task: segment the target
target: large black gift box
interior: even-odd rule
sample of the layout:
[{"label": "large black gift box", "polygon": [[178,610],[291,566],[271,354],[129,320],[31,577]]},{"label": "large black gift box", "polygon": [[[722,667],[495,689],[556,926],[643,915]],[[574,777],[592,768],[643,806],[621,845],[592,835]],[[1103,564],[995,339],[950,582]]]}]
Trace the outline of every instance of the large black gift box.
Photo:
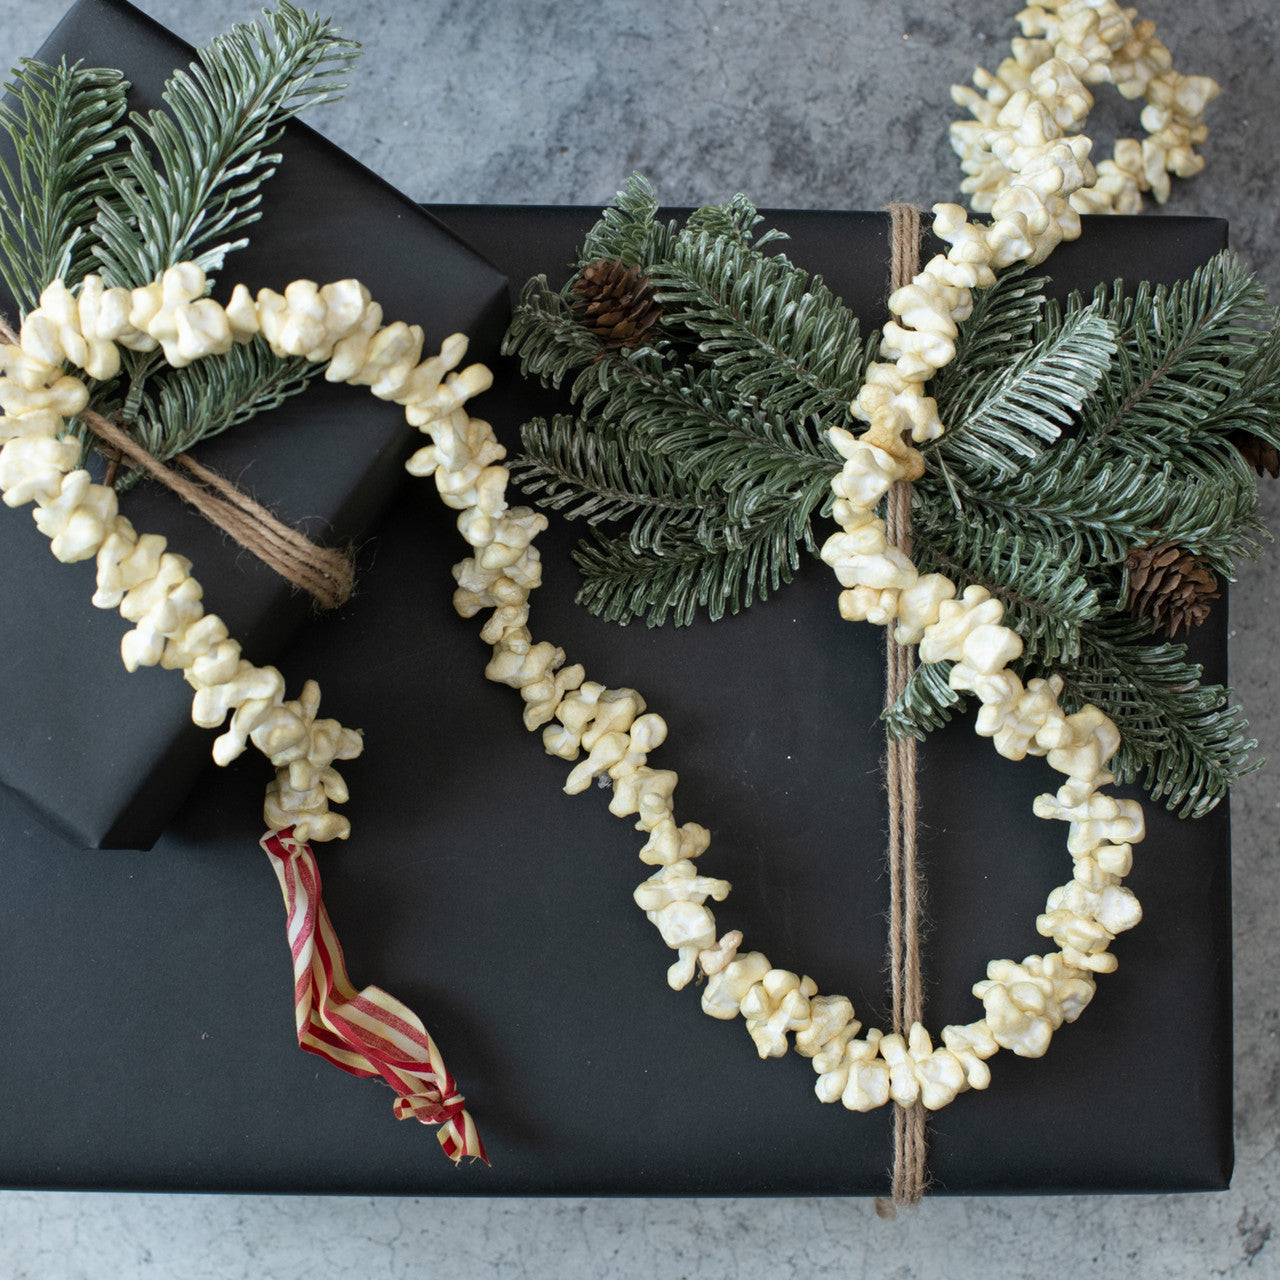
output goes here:
[{"label": "large black gift box", "polygon": [[[152,853],[92,854],[50,837],[9,797],[0,798],[4,878],[0,955],[10,993],[0,1060],[0,1182],[21,1186],[272,1190],[356,1193],[868,1194],[886,1191],[891,1152],[890,1111],[859,1115],[816,1101],[810,1063],[795,1055],[761,1062],[742,1026],[705,1017],[694,988],[673,994],[664,980],[672,956],[632,901],[643,837],[607,812],[607,793],[561,794],[566,768],[521,727],[519,697],[481,676],[488,654],[471,622],[452,613],[449,565],[463,553],[452,515],[420,481],[379,524],[359,599],[302,632],[281,660],[290,681],[318,677],[331,712],[366,730],[366,756],[347,766],[353,838],[319,853],[327,900],[356,983],[381,983],[421,1013],[467,1098],[493,1163],[452,1169],[427,1131],[392,1119],[389,1089],[345,1077],[294,1047],[290,961],[275,878],[257,846],[264,767],[246,760],[207,775]],[[768,602],[722,622],[661,631],[599,623],[576,606],[568,549],[579,531],[558,521],[542,539],[546,585],[534,598],[533,628],[606,684],[635,686],[671,728],[653,763],[678,770],[677,814],[714,832],[700,868],[735,886],[716,917],[773,960],[850,996],[866,1024],[886,1026],[884,799],[878,782],[883,634],[838,619],[833,575],[814,561]],[[1147,803],[1148,832],[1130,880],[1146,919],[1113,945],[1121,966],[1040,1061],[998,1054],[989,1091],[963,1095],[930,1121],[930,1167],[935,1193],[1163,1191],[1225,1187],[1231,1168],[1229,833],[1226,805],[1194,824]],[[1034,819],[1031,800],[1058,782],[1043,760],[1009,763],[973,735],[971,714],[922,746],[922,864],[928,883],[926,1022],[934,1028],[980,1016],[971,988],[991,958],[1043,951],[1033,924],[1048,891],[1071,876],[1064,825]],[[1225,243],[1218,220],[1089,220],[1083,238],[1050,259],[1059,290],[1104,279],[1184,277]],[[778,213],[793,259],[819,271],[870,325],[881,322],[888,275],[884,214]],[[515,281],[542,270],[560,279],[595,212],[584,209],[450,208],[439,213]],[[548,404],[503,361],[497,386],[476,404],[510,445],[522,417]],[[1225,676],[1227,611],[1221,604],[1194,642],[1212,680]]]},{"label": "large black gift box", "polygon": [[[149,848],[209,760],[211,737],[190,723],[191,691],[176,674],[155,668],[127,674],[119,655],[120,638],[129,627],[117,614],[93,609],[94,562],[65,567],[54,559],[26,509],[0,513],[0,648],[7,656],[6,714],[0,722],[0,780],[27,798],[78,843],[113,848]],[[456,330],[473,336],[471,357],[483,360],[493,351],[506,314],[503,277],[441,224],[308,128],[292,123],[279,147],[285,162],[263,188],[263,217],[249,228],[250,246],[227,257],[215,295],[225,300],[234,282],[279,290],[298,277],[324,282],[354,275],[369,287],[388,319],[422,325],[428,352]],[[280,408],[193,450],[193,454],[318,540],[343,547],[360,537],[403,481],[402,463],[417,436],[397,406],[378,401],[363,388],[335,387],[320,380]],[[305,597],[164,490],[146,483],[125,495],[120,507],[140,531],[162,533],[193,565],[209,610],[222,616],[253,662],[270,663],[313,606]],[[191,48],[122,0],[80,0],[37,54],[41,58],[120,68],[131,83],[130,106],[145,110],[160,106],[164,81],[193,58]]]}]

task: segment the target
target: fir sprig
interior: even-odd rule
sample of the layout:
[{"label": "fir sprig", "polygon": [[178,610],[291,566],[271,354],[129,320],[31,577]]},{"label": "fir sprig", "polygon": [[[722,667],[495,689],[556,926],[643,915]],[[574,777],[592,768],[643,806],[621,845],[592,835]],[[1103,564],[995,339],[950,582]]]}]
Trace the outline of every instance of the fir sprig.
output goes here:
[{"label": "fir sprig", "polygon": [[945,525],[935,521],[913,529],[914,558],[921,572],[941,572],[960,586],[983,585],[1005,604],[1005,622],[1020,634],[1027,652],[1036,654],[1036,665],[1056,668],[1079,659],[1086,627],[1101,613],[1098,587],[1085,576],[1078,561],[1059,559],[1048,546],[1028,539],[1024,533],[978,521],[961,519]]},{"label": "fir sprig", "polygon": [[670,616],[677,626],[690,623],[700,608],[714,621],[763,599],[792,578],[800,562],[800,550],[816,551],[808,524],[806,504],[821,495],[798,495],[789,501],[778,501],[759,507],[737,526],[722,523],[709,530],[687,532],[669,524],[663,526],[660,547],[637,549],[627,534],[609,538],[599,535],[580,543],[572,555],[585,581],[577,599],[590,611],[610,621],[626,622],[643,615],[651,626],[661,625]]},{"label": "fir sprig", "polygon": [[964,493],[984,490],[990,483],[1016,476],[1066,429],[1109,372],[1117,348],[1113,327],[1092,308],[1075,312],[1044,334],[1038,343],[987,372],[955,382],[937,397],[943,420],[953,425],[927,451],[953,476],[963,476],[963,488],[953,495],[963,504]]},{"label": "fir sprig", "polygon": [[[658,202],[653,187],[641,175],[634,175],[624,190],[618,193],[614,204],[603,211],[601,218],[587,234],[580,255],[580,263],[601,259],[616,259],[628,266],[639,265],[647,269],[665,258],[671,240],[678,230],[674,220],[663,225],[656,220]],[[741,223],[726,212],[722,214],[725,231],[735,238],[741,236]],[[566,297],[571,286],[566,284]]]},{"label": "fir sprig", "polygon": [[698,355],[708,357],[722,376],[733,382],[741,399],[757,402],[766,414],[842,419],[865,372],[866,358],[856,320],[817,278],[798,270],[782,255],[764,256],[761,250],[773,238],[766,236],[753,243],[729,240],[708,230],[688,230],[672,239],[669,261],[655,263],[648,270],[669,327],[684,326],[698,343]]},{"label": "fir sprig", "polygon": [[127,83],[118,71],[70,65],[64,60],[55,67],[27,58],[14,71],[6,88],[14,103],[0,102],[0,126],[9,136],[14,152],[14,167],[0,162],[0,271],[23,316],[36,305],[43,287],[56,278],[78,279],[94,268],[93,241],[85,232],[95,213],[97,200],[111,192],[107,161],[126,131],[120,122],[126,108]]},{"label": "fir sprig", "polygon": [[[600,522],[621,517],[634,521],[621,538],[598,537],[575,554],[585,579],[580,602],[610,619],[690,622],[700,607],[717,617],[765,597],[793,575],[803,549],[815,549],[812,521],[830,502],[829,482],[840,462],[825,440],[826,427],[847,421],[848,405],[869,360],[855,320],[822,283],[769,250],[778,233],[754,234],[761,217],[744,197],[694,212],[683,226],[658,223],[652,188],[635,178],[582,246],[582,262],[608,258],[644,267],[664,312],[647,346],[636,350],[609,349],[577,319],[571,281],[556,293],[539,277],[524,288],[504,349],[519,354],[523,370],[556,387],[568,380],[579,418],[527,424],[515,475],[547,504]],[[573,435],[598,442],[592,449],[567,447]]]},{"label": "fir sprig", "polygon": [[1141,775],[1143,788],[1181,816],[1201,816],[1213,808],[1240,777],[1259,768],[1263,762],[1251,756],[1258,743],[1247,737],[1248,724],[1239,706],[1231,703],[1232,689],[1199,683],[1203,669],[1185,661],[1185,645],[1151,642],[1146,625],[1112,614],[1088,632],[1080,659],[1062,672],[1066,683],[1063,699],[1069,710],[1090,702],[1104,709],[1122,734],[1121,749],[1108,766],[1121,782],[1133,782]]},{"label": "fir sprig", "polygon": [[272,174],[281,157],[271,151],[285,122],[305,107],[334,99],[346,89],[342,77],[358,46],[340,37],[330,23],[281,0],[278,10],[265,13],[263,21],[238,24],[198,53],[198,61],[170,78],[162,95],[168,109],[131,117],[131,146],[111,166],[111,197],[102,199],[94,230],[105,283],[135,287],[148,283],[174,263],[191,259],[211,274],[219,269],[227,252],[247,242],[236,234],[259,217],[261,183]]},{"label": "fir sprig", "polygon": [[164,462],[191,448],[198,441],[217,435],[277,406],[308,387],[315,369],[300,357],[279,358],[259,335],[249,343],[235,346],[222,356],[208,357],[183,368],[170,370],[145,390],[132,423],[131,435],[159,461]]},{"label": "fir sprig", "polygon": [[[1220,433],[1235,421],[1230,400],[1256,353],[1257,344],[1271,316],[1265,289],[1233,253],[1221,253],[1186,280],[1169,287],[1141,284],[1127,295],[1120,285],[1097,288],[1090,306],[1101,309],[1118,333],[1117,365],[1088,412],[1083,430],[1098,445],[1105,443],[1140,457],[1170,456],[1194,437]],[[1084,305],[1077,296],[1067,304],[1072,311]]]},{"label": "fir sprig", "polygon": [[614,422],[602,422],[594,432],[580,432],[576,418],[558,414],[548,423],[540,418],[525,425],[522,435],[524,453],[512,466],[512,475],[521,488],[544,508],[561,511],[568,518],[582,518],[592,525],[630,520],[630,538],[637,547],[661,548],[664,533],[669,530],[694,527],[724,504],[714,495],[681,495],[669,459],[660,452],[628,447],[627,433]]}]

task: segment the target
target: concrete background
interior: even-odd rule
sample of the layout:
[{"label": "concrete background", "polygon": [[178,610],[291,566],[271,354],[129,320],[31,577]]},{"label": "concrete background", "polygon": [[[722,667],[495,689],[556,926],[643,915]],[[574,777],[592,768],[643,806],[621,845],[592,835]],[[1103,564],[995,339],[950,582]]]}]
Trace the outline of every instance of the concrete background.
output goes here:
[{"label": "concrete background", "polygon": [[[698,204],[744,190],[763,207],[880,208],[888,199],[955,199],[959,173],[946,142],[950,84],[1004,56],[1016,7],[989,0],[848,0],[841,6],[785,0],[630,5],[614,0],[499,0],[459,7],[428,0],[345,0],[324,6],[367,53],[348,101],[313,114],[311,122],[412,196],[430,201],[604,203],[635,168],[653,178],[665,203]],[[940,1199],[884,1224],[864,1201],[387,1200],[0,1193],[0,1277],[290,1277],[358,1274],[373,1280],[409,1276],[708,1277],[783,1275],[979,1276],[1280,1274],[1272,1228],[1280,1170],[1277,1154],[1276,794],[1274,769],[1247,779],[1235,794],[1237,1168],[1231,1192],[1185,1197]],[[1212,7],[1156,0],[1148,10],[1183,71],[1214,75],[1225,91],[1211,111],[1207,174],[1176,186],[1170,211],[1230,216],[1234,243],[1274,289],[1280,282],[1275,191],[1278,10],[1267,0],[1224,0]],[[1232,677],[1269,753],[1280,753],[1280,716],[1271,667],[1280,585],[1274,554],[1244,571],[1233,599]],[[142,0],[141,7],[195,43],[258,11],[255,0]],[[6,65],[35,49],[60,16],[64,0],[0,0]],[[1095,136],[1132,128],[1133,109],[1103,92]],[[1270,519],[1280,514],[1280,489],[1263,487]]]}]

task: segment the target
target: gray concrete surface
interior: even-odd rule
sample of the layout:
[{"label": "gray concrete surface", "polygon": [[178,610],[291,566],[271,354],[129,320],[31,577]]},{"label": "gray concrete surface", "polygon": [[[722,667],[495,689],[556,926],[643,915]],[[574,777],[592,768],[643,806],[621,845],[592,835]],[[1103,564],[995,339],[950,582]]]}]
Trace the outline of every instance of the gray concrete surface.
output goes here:
[{"label": "gray concrete surface", "polygon": [[[945,142],[950,83],[1003,56],[1017,5],[989,0],[848,0],[841,6],[794,0],[711,0],[643,6],[611,0],[491,0],[462,7],[429,0],[342,0],[324,7],[367,49],[361,76],[347,102],[318,113],[312,123],[420,200],[604,203],[634,168],[649,174],[668,203],[700,203],[744,190],[766,207],[879,208],[889,199],[954,199],[959,174]],[[1272,1228],[1280,1185],[1278,1150],[1276,768],[1250,778],[1235,793],[1237,1168],[1227,1194],[1141,1198],[938,1199],[886,1225],[865,1201],[340,1200],[8,1193],[0,1195],[0,1277],[207,1277],[416,1276],[699,1277],[818,1275],[905,1277],[1196,1276],[1280,1274]],[[1274,288],[1280,283],[1275,192],[1279,82],[1274,58],[1280,13],[1269,0],[1223,0],[1214,7],[1152,0],[1148,9],[1182,69],[1215,75],[1225,92],[1211,111],[1208,173],[1175,189],[1172,211],[1230,215],[1234,242]],[[1280,575],[1274,554],[1246,570],[1234,598],[1233,678],[1272,757],[1280,756],[1280,684],[1273,672]],[[196,42],[257,10],[256,0],[142,0],[142,8]],[[0,0],[6,62],[34,49],[62,11],[63,0]],[[1102,130],[1124,126],[1130,107],[1099,108]],[[1273,524],[1280,515],[1280,489],[1264,496]]]}]

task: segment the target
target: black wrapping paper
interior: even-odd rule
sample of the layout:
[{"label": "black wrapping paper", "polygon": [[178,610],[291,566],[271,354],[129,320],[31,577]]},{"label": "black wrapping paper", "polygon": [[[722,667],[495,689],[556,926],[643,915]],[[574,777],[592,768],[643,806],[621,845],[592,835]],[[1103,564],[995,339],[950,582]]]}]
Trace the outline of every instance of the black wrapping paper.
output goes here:
[{"label": "black wrapping paper", "polygon": [[[0,512],[0,650],[8,656],[7,713],[0,722],[0,778],[78,843],[109,848],[150,848],[209,758],[211,738],[190,723],[190,690],[176,674],[155,668],[127,674],[118,655],[120,638],[129,627],[116,613],[93,610],[94,561],[64,566],[54,559],[26,509]],[[263,217],[249,228],[250,246],[228,256],[215,295],[225,301],[235,283],[280,289],[297,277],[324,282],[354,275],[369,287],[387,317],[423,326],[428,352],[456,330],[473,336],[469,358],[483,360],[494,350],[505,316],[505,281],[444,226],[302,124],[293,123],[279,147],[286,160],[263,188]],[[192,452],[316,540],[344,547],[359,538],[403,481],[402,463],[417,436],[397,406],[378,401],[364,388],[334,387],[318,379],[303,395]],[[305,597],[164,490],[146,483],[125,495],[120,507],[140,531],[166,534],[172,548],[191,559],[209,611],[220,614],[254,663],[269,663],[313,607]],[[191,61],[191,48],[122,0],[81,0],[52,34],[37,56],[119,68],[133,85],[129,106],[145,110],[159,106],[164,80]],[[14,316],[11,300],[0,299],[0,308]]]},{"label": "black wrapping paper", "polygon": [[[420,1012],[468,1100],[493,1164],[451,1168],[428,1131],[393,1120],[388,1088],[347,1078],[294,1047],[290,963],[277,887],[257,840],[265,766],[245,758],[229,771],[209,770],[153,853],[91,854],[55,840],[0,796],[4,876],[0,955],[13,994],[0,1063],[0,1181],[9,1185],[426,1194],[884,1194],[892,1155],[889,1108],[863,1116],[818,1103],[806,1059],[759,1060],[743,1027],[706,1018],[694,989],[668,990],[669,952],[632,901],[643,837],[606,812],[607,793],[560,794],[567,768],[521,728],[519,697],[482,679],[489,650],[451,609],[449,565],[464,553],[450,514],[419,481],[379,524],[358,601],[300,633],[280,662],[291,682],[318,677],[330,712],[366,730],[366,755],[350,765],[352,840],[319,851],[325,895],[356,983],[379,982]],[[822,990],[848,993],[866,1024],[887,1026],[885,816],[879,778],[883,634],[839,620],[833,576],[816,561],[768,602],[720,623],[657,631],[598,623],[576,606],[568,550],[578,530],[559,521],[541,538],[546,584],[534,597],[534,636],[558,642],[599,681],[636,687],[671,728],[653,763],[678,770],[677,814],[714,832],[700,869],[735,886],[716,918],[780,965],[813,975]],[[1035,1062],[997,1054],[990,1090],[963,1095],[929,1124],[934,1193],[1127,1192],[1223,1188],[1231,1172],[1229,832],[1227,806],[1192,824],[1147,803],[1148,832],[1128,881],[1145,907],[1145,922],[1114,944],[1120,970],[1099,980],[1096,1000]],[[1043,951],[1033,924],[1048,891],[1071,875],[1064,824],[1035,820],[1031,800],[1058,782],[1043,760],[1005,761],[972,733],[972,714],[921,747],[922,862],[928,885],[926,1023],[934,1029],[981,1014],[969,990],[991,958]],[[1210,219],[1089,220],[1083,238],[1049,260],[1060,290],[1104,279],[1183,277],[1225,243],[1225,224]],[[888,280],[886,215],[779,212],[793,259],[822,273],[869,325],[881,322]],[[516,282],[539,270],[559,279],[597,211],[582,209],[452,208],[437,211]],[[502,361],[497,386],[474,405],[511,445],[520,420],[551,405]],[[1211,680],[1225,676],[1227,612],[1222,602],[1193,642]]]}]

